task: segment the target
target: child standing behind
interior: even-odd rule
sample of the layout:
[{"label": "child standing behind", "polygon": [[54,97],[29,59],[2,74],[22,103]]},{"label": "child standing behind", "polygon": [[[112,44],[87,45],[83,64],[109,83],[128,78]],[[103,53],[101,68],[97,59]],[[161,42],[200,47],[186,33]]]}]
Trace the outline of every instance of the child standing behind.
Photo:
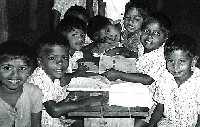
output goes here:
[{"label": "child standing behind", "polygon": [[42,93],[40,89],[32,84],[26,82],[26,81],[28,77],[33,71],[36,65],[36,60],[34,56],[32,55],[35,55],[31,48],[26,44],[18,41],[10,40],[11,41],[7,41],[0,44],[0,79],[1,83],[0,84],[0,127],[40,127],[41,125],[42,98]]},{"label": "child standing behind", "polygon": [[66,18],[62,20],[58,26],[57,30],[65,37],[67,41],[66,43],[69,43],[70,47],[69,52],[70,57],[69,58],[69,63],[68,72],[71,73],[72,73],[72,71],[78,68],[78,65],[77,60],[89,56],[84,54],[85,53],[87,54],[87,52],[85,52],[83,53],[81,50],[84,45],[85,41],[86,29],[86,23],[79,19],[79,18],[72,16],[68,15],[70,16],[64,17]]},{"label": "child standing behind", "polygon": [[199,116],[200,110],[200,84],[199,86],[200,78],[200,72],[199,68],[196,68],[195,65],[198,59],[196,55],[197,44],[194,39],[189,36],[185,34],[176,34],[170,38],[165,45],[165,57],[166,61],[167,69],[163,74],[161,78],[156,82],[157,86],[156,93],[155,91],[154,98],[156,102],[158,102],[157,108],[152,115],[152,117],[149,124],[153,126],[157,124],[158,127],[195,127],[200,126],[200,114]]},{"label": "child standing behind", "polygon": [[107,18],[103,16],[98,15],[89,19],[88,25],[87,29],[88,35],[93,42],[90,44],[84,47],[83,50],[87,52],[92,52],[90,53],[97,57],[104,53],[105,53],[105,51],[112,48],[117,47],[119,46],[120,38],[120,27],[117,26],[112,24],[111,23],[110,19]]},{"label": "child standing behind", "polygon": [[44,95],[43,103],[44,107],[42,111],[42,126],[45,127],[60,127],[69,126],[74,123],[74,120],[68,120],[63,117],[67,112],[86,106],[90,105],[91,100],[87,100],[76,102],[68,102],[66,98],[68,94],[66,90],[67,88],[67,82],[61,85],[61,81],[68,67],[69,63],[69,55],[70,47],[65,38],[61,34],[55,33],[51,33],[41,37],[36,45],[38,58],[38,62],[39,66],[38,66],[30,77],[28,82],[31,82],[39,86],[39,87],[42,91]]},{"label": "child standing behind", "polygon": [[143,47],[140,41],[141,29],[142,23],[146,20],[147,16],[147,11],[145,5],[144,5],[140,2],[134,1],[135,2],[130,1],[132,2],[128,2],[125,6],[125,9],[123,25],[124,29],[122,32],[122,40],[123,46],[130,50],[131,51],[138,53],[138,56],[142,55],[143,49]]}]

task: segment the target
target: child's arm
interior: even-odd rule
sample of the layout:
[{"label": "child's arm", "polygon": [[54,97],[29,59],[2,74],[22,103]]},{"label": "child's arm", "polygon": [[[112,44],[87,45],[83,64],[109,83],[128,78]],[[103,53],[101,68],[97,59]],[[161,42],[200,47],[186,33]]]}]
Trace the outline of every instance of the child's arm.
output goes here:
[{"label": "child's arm", "polygon": [[41,111],[37,113],[31,113],[31,127],[41,127],[41,119],[42,111]]},{"label": "child's arm", "polygon": [[92,105],[93,104],[101,103],[103,98],[102,96],[96,96],[94,97],[90,97],[90,98],[78,101],[74,101],[70,102],[63,101],[56,103],[56,102],[51,100],[44,103],[44,105],[48,114],[54,118],[57,118],[63,115],[64,115],[69,112],[72,111],[88,106]]},{"label": "child's arm", "polygon": [[[150,117],[149,123],[145,122],[145,120],[140,120],[136,121],[134,127],[144,127],[149,126],[147,127],[152,127],[156,126],[156,125],[161,119],[163,115],[164,109],[164,105],[159,103],[158,103],[155,108],[154,110],[153,108],[153,112],[151,115],[151,112],[149,117]],[[147,117],[146,119],[148,119]]]},{"label": "child's arm", "polygon": [[154,79],[148,75],[140,73],[127,73],[115,70],[116,69],[110,69],[110,70],[102,74],[104,76],[108,78],[109,80],[114,81],[118,79],[120,79],[124,81],[136,83],[141,83],[145,85],[149,85],[153,83],[154,81]]},{"label": "child's arm", "polygon": [[197,123],[195,127],[200,127],[200,115],[198,115]]}]

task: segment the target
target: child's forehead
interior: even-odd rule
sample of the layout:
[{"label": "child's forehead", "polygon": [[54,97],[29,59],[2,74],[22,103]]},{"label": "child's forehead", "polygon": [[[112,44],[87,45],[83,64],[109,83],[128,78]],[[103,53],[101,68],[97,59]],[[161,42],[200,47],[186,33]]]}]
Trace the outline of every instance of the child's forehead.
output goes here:
[{"label": "child's forehead", "polygon": [[188,58],[189,56],[189,51],[188,51],[181,49],[174,49],[173,51],[172,49],[170,53],[169,51],[168,57],[173,58]]},{"label": "child's forehead", "polygon": [[28,64],[27,61],[28,58],[24,56],[16,56],[2,55],[4,56],[0,56],[0,64],[11,63],[15,64],[13,63],[19,63],[24,65],[25,63],[27,65]]},{"label": "child's forehead", "polygon": [[160,23],[157,21],[150,21],[152,22],[148,22],[145,27],[146,28],[154,30],[155,29],[156,30],[160,30],[161,28]]},{"label": "child's forehead", "polygon": [[63,52],[68,53],[68,49],[69,50],[66,46],[57,44],[52,44],[54,45],[44,45],[42,48],[40,53],[45,54],[49,54],[55,52]]},{"label": "child's forehead", "polygon": [[141,11],[137,8],[135,7],[130,8],[127,12],[126,15],[137,16],[141,16],[142,15]]}]

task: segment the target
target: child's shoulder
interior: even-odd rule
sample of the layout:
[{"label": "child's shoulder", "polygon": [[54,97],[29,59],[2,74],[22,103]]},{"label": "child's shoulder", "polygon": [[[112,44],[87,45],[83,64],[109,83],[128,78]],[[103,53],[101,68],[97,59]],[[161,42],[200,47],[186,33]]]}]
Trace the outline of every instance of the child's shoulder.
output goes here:
[{"label": "child's shoulder", "polygon": [[35,95],[40,95],[38,96],[42,95],[42,91],[38,86],[31,83],[26,82],[25,84],[24,82],[24,92],[26,92],[30,95],[32,96]]}]

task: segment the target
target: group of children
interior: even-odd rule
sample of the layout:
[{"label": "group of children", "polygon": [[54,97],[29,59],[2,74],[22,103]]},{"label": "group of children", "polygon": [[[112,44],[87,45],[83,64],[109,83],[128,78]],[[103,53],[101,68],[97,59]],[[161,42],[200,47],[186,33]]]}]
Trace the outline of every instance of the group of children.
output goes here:
[{"label": "group of children", "polygon": [[[136,71],[133,73],[128,73],[115,69],[114,67],[107,70],[100,75],[111,81],[119,80],[135,83],[140,83],[148,86],[153,95],[152,99],[156,102],[149,111],[149,115],[144,119],[136,120],[133,126],[138,127],[152,127],[157,125],[159,127],[195,127],[200,126],[200,86],[197,84],[200,79],[200,70],[194,66],[199,58],[196,54],[196,41],[192,38],[184,34],[176,34],[170,35],[170,23],[165,15],[158,13],[148,14],[144,5],[128,2],[125,7],[124,18],[122,22],[116,23],[111,19],[98,15],[88,19],[81,10],[84,8],[76,5],[72,7],[71,12],[67,12],[62,20],[58,24],[55,32],[51,32],[44,35],[34,44],[34,48],[20,41],[10,40],[0,44],[0,116],[0,127],[64,127],[69,126],[74,127],[79,126],[83,126],[82,120],[66,119],[66,114],[71,111],[88,106],[102,101],[101,97],[96,96],[82,100],[74,101],[68,97],[67,86],[70,82],[72,78],[81,76],[82,77],[90,76],[91,73],[86,73],[90,66],[79,64],[79,60],[93,62],[97,67],[100,61],[102,56],[114,56],[118,55],[127,58],[136,58]],[[91,43],[85,46],[85,40],[86,36],[91,39]]]}]

